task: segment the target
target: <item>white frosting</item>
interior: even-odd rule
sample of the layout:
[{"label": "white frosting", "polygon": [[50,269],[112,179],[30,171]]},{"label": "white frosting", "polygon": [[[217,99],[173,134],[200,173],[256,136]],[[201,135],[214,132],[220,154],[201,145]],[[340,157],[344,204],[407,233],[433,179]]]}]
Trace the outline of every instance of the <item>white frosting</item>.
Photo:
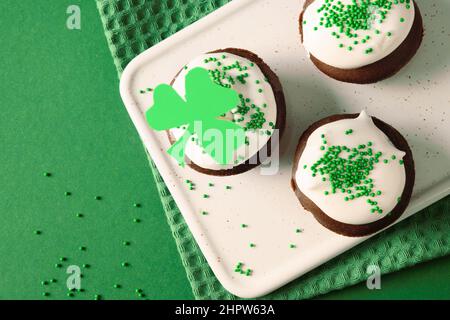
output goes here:
[{"label": "white frosting", "polygon": [[[180,96],[185,97],[185,76],[192,68],[201,67],[208,70],[221,69],[224,67],[233,65],[237,60],[242,67],[248,67],[243,72],[236,69],[227,70],[227,74],[235,78],[243,73],[248,73],[245,85],[237,81],[232,85],[227,79],[222,82],[228,84],[246,99],[250,99],[249,105],[253,104],[258,107],[264,114],[266,121],[261,130],[248,130],[246,133],[248,144],[243,145],[235,151],[233,164],[222,165],[218,163],[208,154],[194,141],[189,141],[185,149],[186,155],[192,162],[203,168],[211,170],[223,170],[230,169],[238,165],[243,163],[252,157],[265,145],[271,136],[265,133],[268,131],[273,132],[272,126],[268,124],[275,124],[277,119],[277,109],[275,97],[270,83],[265,80],[265,76],[258,66],[249,60],[239,56],[228,53],[214,53],[201,55],[189,63],[181,72],[174,81],[173,86]],[[255,109],[251,109],[244,117],[244,121],[235,122],[243,127],[250,120],[250,116],[255,113]],[[177,140],[184,134],[185,129],[181,128],[170,129],[170,131]],[[235,108],[224,117],[229,120],[242,118]],[[218,62],[213,62],[205,63],[205,59],[216,58]],[[220,67],[216,64],[220,61]]]},{"label": "white frosting", "polygon": [[[343,223],[358,225],[370,223],[378,220],[388,215],[398,203],[398,199],[402,194],[405,186],[406,178],[405,166],[400,164],[400,160],[405,156],[405,152],[396,149],[387,136],[373,123],[372,119],[363,111],[357,119],[346,119],[333,122],[320,127],[311,134],[299,161],[298,167],[295,177],[296,182],[301,192],[314,202],[323,212],[333,219]],[[346,146],[350,148],[356,148],[360,145],[372,142],[373,153],[382,152],[380,162],[374,164],[374,168],[368,177],[373,180],[375,192],[380,190],[383,194],[370,197],[363,196],[350,201],[345,201],[346,194],[339,191],[325,196],[325,192],[332,189],[327,175],[318,174],[313,178],[310,166],[317,162],[326,152],[320,149],[325,138],[327,146]],[[382,215],[378,212],[372,213],[370,204],[367,203],[368,198],[377,201],[379,206],[383,211]],[[353,129],[353,134],[345,134],[348,129]],[[342,152],[341,157],[346,158],[348,153]],[[322,181],[322,177],[327,177],[326,182]],[[384,163],[384,159],[388,159],[388,164]],[[393,154],[397,159],[392,160]]]},{"label": "white frosting", "polygon": [[[368,30],[356,30],[357,38],[349,38],[343,33],[339,33],[339,28],[335,26],[327,28],[318,24],[325,11],[317,12],[325,2],[325,0],[315,0],[312,4],[308,6],[303,15],[303,43],[307,51],[316,58],[325,63],[332,66],[343,69],[353,69],[368,65],[384,58],[398,48],[408,35],[412,27],[415,16],[415,9],[412,0],[409,2],[409,9],[405,3],[392,4],[392,9],[387,11],[385,20],[380,23],[380,16],[377,12],[372,15],[374,17]],[[345,5],[352,4],[354,0],[339,0]],[[360,41],[368,36],[370,37],[364,44]],[[341,38],[337,38],[331,34],[335,31]],[[337,5],[338,0],[333,0],[330,5]],[[374,50],[369,53],[365,51],[370,48]],[[359,42],[356,46],[354,43],[355,40]],[[347,48],[352,47],[351,51]],[[378,35],[375,30],[379,31]],[[317,30],[313,29],[317,26]],[[390,37],[387,33],[391,33]]]}]

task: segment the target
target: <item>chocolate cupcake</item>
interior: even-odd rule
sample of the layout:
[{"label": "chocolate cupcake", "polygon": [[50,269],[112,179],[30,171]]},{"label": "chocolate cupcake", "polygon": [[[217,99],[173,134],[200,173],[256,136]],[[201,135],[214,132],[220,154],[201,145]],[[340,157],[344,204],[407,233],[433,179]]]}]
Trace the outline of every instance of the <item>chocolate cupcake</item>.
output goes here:
[{"label": "chocolate cupcake", "polygon": [[303,11],[300,16],[300,32],[303,44],[309,55],[311,60],[319,70],[331,77],[341,81],[360,84],[373,83],[392,76],[408,63],[418,50],[422,41],[423,33],[422,18],[418,7],[413,0],[357,0],[306,0]]},{"label": "chocolate cupcake", "polygon": [[[285,100],[282,86],[277,76],[263,60],[253,53],[242,49],[227,48],[201,55],[190,62],[176,75],[171,84],[176,91],[183,97],[185,93],[185,78],[190,70],[200,67],[209,71],[212,80],[218,84],[233,89],[239,94],[240,102],[231,112],[223,115],[222,119],[231,121],[241,126],[245,131],[245,143],[234,152],[233,162],[225,165],[218,163],[196,143],[195,138],[188,142],[185,149],[186,155],[186,163],[195,170],[206,174],[218,176],[228,176],[242,173],[258,166],[271,155],[273,148],[284,131],[286,114]],[[184,127],[168,130],[169,138],[172,144],[184,134]]]},{"label": "chocolate cupcake", "polygon": [[397,130],[380,120],[363,113],[359,114],[336,115],[320,120],[307,129],[301,137],[295,156],[292,183],[293,189],[303,207],[312,213],[319,223],[334,232],[345,236],[358,237],[375,233],[396,221],[404,212],[411,198],[415,179],[414,164],[412,154],[407,142]]}]

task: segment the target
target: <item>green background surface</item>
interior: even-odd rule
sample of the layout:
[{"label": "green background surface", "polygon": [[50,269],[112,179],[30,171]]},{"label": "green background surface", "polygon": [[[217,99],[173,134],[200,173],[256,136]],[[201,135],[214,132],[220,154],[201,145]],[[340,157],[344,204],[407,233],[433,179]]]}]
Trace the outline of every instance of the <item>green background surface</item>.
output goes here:
[{"label": "green background surface", "polygon": [[[0,130],[1,152],[0,229],[0,299],[43,299],[43,292],[50,292],[49,298],[58,299],[68,298],[65,283],[67,266],[89,264],[83,271],[82,286],[86,290],[73,297],[91,299],[96,293],[107,299],[138,299],[135,289],[142,289],[148,299],[191,299],[193,296],[169,229],[141,142],[122,104],[118,91],[119,84],[94,1],[90,0],[47,0],[0,1],[0,36],[2,69],[0,73],[1,91],[0,99],[1,107]],[[387,298],[449,298],[450,286],[450,257],[446,257],[382,277],[382,290],[370,291],[362,284],[320,297],[346,299]],[[68,30],[66,26],[66,8],[74,3],[81,6],[82,30]],[[42,286],[41,281],[56,279],[56,283]],[[52,172],[51,178],[43,176],[45,171]],[[42,235],[35,235],[34,230],[42,230]],[[124,246],[122,241],[130,241],[131,246]],[[143,207],[135,208],[133,203],[140,203]],[[123,262],[131,263],[129,267],[122,267]],[[79,246],[86,246],[86,251],[79,250]],[[115,289],[113,284],[120,284],[121,288]],[[67,261],[60,262],[60,257],[66,257]],[[135,218],[141,219],[140,223],[133,222]],[[102,200],[93,199],[98,195]]]}]

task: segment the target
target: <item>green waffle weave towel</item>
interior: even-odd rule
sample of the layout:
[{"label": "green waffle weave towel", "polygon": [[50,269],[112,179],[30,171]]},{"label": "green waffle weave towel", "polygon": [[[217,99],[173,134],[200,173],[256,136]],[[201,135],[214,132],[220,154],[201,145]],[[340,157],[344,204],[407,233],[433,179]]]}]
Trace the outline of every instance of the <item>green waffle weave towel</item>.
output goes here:
[{"label": "green waffle weave towel", "polygon": [[[443,200],[360,245],[271,294],[265,297],[269,299],[305,299],[367,280],[366,267],[372,264],[378,265],[383,273],[389,273],[418,263],[449,254],[450,250],[450,197]],[[97,0],[98,9],[100,13],[108,43],[119,75],[128,63],[138,54],[230,1],[231,0]],[[227,292],[214,276],[188,228],[174,201],[151,159],[150,164],[170,226],[195,297],[199,299],[236,299],[236,297]]]}]

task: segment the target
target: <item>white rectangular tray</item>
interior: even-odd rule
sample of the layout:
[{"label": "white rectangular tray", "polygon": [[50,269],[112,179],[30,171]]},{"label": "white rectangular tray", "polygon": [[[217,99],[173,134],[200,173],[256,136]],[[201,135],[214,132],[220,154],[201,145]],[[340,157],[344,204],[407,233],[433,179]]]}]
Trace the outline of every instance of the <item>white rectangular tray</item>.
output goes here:
[{"label": "white rectangular tray", "polygon": [[[236,0],[141,54],[131,62],[123,73],[120,86],[121,95],[132,120],[172,194],[194,236],[217,278],[228,291],[240,297],[251,298],[269,293],[367,239],[342,237],[324,228],[309,214],[302,209],[290,186],[292,159],[299,136],[311,123],[323,117],[338,113],[359,112],[362,108],[391,124],[403,133],[412,147],[415,158],[417,178],[413,199],[402,219],[406,218],[450,193],[450,90],[448,26],[447,18],[450,13],[450,2],[440,0],[438,9],[433,1],[420,1],[419,6],[422,12],[426,31],[424,42],[417,55],[400,73],[388,80],[372,85],[355,85],[338,82],[323,75],[315,69],[300,44],[298,29],[298,17],[304,1],[295,0]],[[275,176],[263,176],[258,169],[240,175],[229,177],[212,177],[198,173],[189,168],[181,169],[165,152],[169,145],[166,135],[152,131],[146,123],[144,113],[152,104],[152,94],[140,94],[140,90],[162,83],[169,83],[179,69],[199,54],[226,47],[245,48],[258,54],[276,71],[283,84],[287,101],[287,130],[280,146],[280,173]],[[253,275],[249,277],[233,272],[237,262],[245,262],[245,267],[253,269]],[[186,178],[196,183],[196,191],[189,191],[185,183]],[[203,199],[203,193],[210,194],[210,199]],[[295,233],[296,228],[301,228],[305,232]],[[202,216],[201,211],[207,211],[210,215]],[[297,245],[296,249],[289,248],[291,243]],[[232,186],[232,190],[225,190],[226,185]],[[255,248],[250,248],[249,243],[257,244]],[[240,224],[247,224],[249,228],[242,228]],[[210,182],[216,186],[209,187]]]}]

